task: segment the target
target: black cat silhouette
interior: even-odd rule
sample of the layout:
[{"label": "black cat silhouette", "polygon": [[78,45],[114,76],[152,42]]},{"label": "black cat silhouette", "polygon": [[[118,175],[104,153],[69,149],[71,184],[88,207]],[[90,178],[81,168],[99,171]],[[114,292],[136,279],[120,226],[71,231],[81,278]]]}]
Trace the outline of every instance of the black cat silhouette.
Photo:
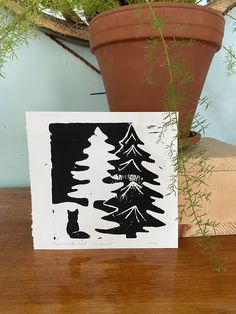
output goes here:
[{"label": "black cat silhouette", "polygon": [[85,239],[90,238],[90,235],[85,232],[81,231],[79,231],[78,216],[79,212],[77,208],[76,210],[72,212],[68,210],[67,209],[68,214],[68,218],[67,229],[66,227],[67,232],[71,239],[72,238],[76,238]]}]

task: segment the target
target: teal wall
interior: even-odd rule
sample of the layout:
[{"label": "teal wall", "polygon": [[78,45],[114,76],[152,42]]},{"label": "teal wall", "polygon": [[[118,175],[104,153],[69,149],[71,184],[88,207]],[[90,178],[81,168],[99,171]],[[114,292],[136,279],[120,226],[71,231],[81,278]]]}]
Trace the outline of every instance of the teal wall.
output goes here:
[{"label": "teal wall", "polygon": [[[206,118],[210,125],[206,132],[206,136],[210,136],[229,143],[236,145],[236,73],[229,77],[226,76],[225,65],[226,58],[224,49],[221,49],[215,56],[208,74],[204,89],[201,96],[207,96],[211,102],[211,107],[209,107],[207,111],[200,109],[199,110]],[[226,17],[226,25],[224,39],[224,45],[227,46],[232,45],[236,52],[236,32],[232,33],[234,21],[228,17]],[[236,16],[236,8],[231,11],[231,15]]]},{"label": "teal wall", "polygon": [[[18,59],[7,62],[5,66],[6,78],[0,80],[0,187],[23,187],[29,185],[27,148],[25,122],[25,111],[107,111],[108,107],[105,95],[97,96],[90,96],[90,93],[104,91],[101,77],[87,66],[42,34],[38,39],[30,42],[29,48],[23,46],[18,53]],[[207,95],[212,102],[212,106],[208,111],[203,113],[211,124],[205,135],[211,136],[236,145],[236,87],[236,75],[226,79],[224,67],[224,54],[221,50],[215,58],[210,70],[202,96]],[[226,43],[234,43],[236,49],[235,35],[231,31],[233,22],[227,21],[227,28],[225,38]],[[70,45],[93,63],[97,63],[87,48]]]},{"label": "teal wall", "polygon": [[[38,40],[30,41],[29,48],[23,46],[18,53],[18,59],[6,63],[4,70],[6,78],[0,80],[0,187],[21,187],[29,185],[28,170],[27,144],[25,122],[25,111],[108,111],[107,101],[105,95],[99,96],[90,96],[90,93],[104,91],[103,85],[100,75],[95,72],[86,65],[63,49],[46,36],[42,34]],[[96,65],[96,61],[90,53],[89,49],[75,46],[78,52]]]}]

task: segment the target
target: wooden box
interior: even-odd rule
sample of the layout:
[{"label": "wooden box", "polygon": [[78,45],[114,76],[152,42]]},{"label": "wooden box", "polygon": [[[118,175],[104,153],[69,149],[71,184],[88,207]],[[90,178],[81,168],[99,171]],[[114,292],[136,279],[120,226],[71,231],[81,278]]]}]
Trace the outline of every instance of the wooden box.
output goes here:
[{"label": "wooden box", "polygon": [[[236,234],[236,146],[228,144],[212,138],[203,138],[199,144],[187,149],[183,154],[191,154],[197,152],[204,151],[208,157],[207,164],[214,166],[211,176],[206,181],[207,185],[207,190],[211,192],[210,202],[204,201],[202,203],[202,212],[206,214],[205,219],[209,218],[219,223],[215,233],[212,230],[211,234],[223,235]],[[192,223],[191,225],[191,217],[184,216],[180,224],[180,236],[194,236],[196,229]],[[186,165],[187,173],[194,174],[195,168],[190,166],[191,162],[191,158]],[[183,183],[184,179],[180,172],[179,177],[179,186]],[[179,194],[179,204],[184,204],[184,197]],[[195,190],[204,188],[201,184],[200,188],[195,184],[192,185]]]}]

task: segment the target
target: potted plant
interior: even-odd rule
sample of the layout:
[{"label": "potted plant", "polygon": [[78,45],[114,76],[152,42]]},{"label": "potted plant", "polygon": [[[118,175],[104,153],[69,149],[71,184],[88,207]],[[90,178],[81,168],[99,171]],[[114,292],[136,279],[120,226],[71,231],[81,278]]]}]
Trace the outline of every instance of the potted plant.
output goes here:
[{"label": "potted plant", "polygon": [[[41,1],[20,1],[4,0],[0,2],[11,12],[17,13],[16,25],[12,25],[17,31],[17,26],[22,24],[24,29],[29,25],[35,24],[48,33],[59,35],[65,34],[70,41],[77,41],[81,44],[87,44],[88,35],[86,23],[90,24],[89,28],[90,46],[92,51],[97,57],[104,83],[111,111],[179,111],[179,135],[182,146],[200,141],[200,135],[190,131],[193,119],[202,89],[210,64],[215,52],[220,49],[224,30],[224,20],[222,14],[206,6],[197,5],[198,0],[173,0],[169,1],[131,0],[119,0],[99,1],[95,0],[63,1],[54,0],[49,2]],[[48,10],[53,13],[60,13],[64,20],[56,18],[55,15],[48,15]],[[234,4],[234,0],[228,0],[224,12]],[[213,5],[217,6],[222,1],[213,1]],[[10,48],[10,53],[14,53],[11,48],[12,41],[11,37]],[[16,45],[23,39],[20,35]]]},{"label": "potted plant", "polygon": [[[222,41],[224,28],[224,17],[210,8],[191,3],[165,2],[149,2],[144,4],[134,4],[113,9],[100,14],[93,19],[90,24],[90,44],[92,52],[96,55],[103,78],[110,108],[113,111],[179,111],[179,131],[181,139],[190,137],[190,130],[197,105],[211,61],[216,51],[220,49]],[[191,140],[195,142],[200,139],[196,133]]]}]

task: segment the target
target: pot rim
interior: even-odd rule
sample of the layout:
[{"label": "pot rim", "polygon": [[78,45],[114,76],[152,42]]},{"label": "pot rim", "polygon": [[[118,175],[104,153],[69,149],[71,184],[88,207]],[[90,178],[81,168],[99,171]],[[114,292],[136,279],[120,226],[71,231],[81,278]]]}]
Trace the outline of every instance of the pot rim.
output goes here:
[{"label": "pot rim", "polygon": [[[219,12],[213,9],[206,6],[207,5],[202,5],[190,3],[169,2],[153,2],[149,4],[153,7],[171,8],[182,9],[186,9],[204,11],[214,15],[220,18],[225,22],[224,16]],[[136,10],[139,6],[142,10],[142,8],[147,9],[149,5],[146,3],[142,3],[144,4],[131,4],[110,9],[105,11],[101,13],[96,16],[91,20],[90,25],[102,18],[108,16],[106,15],[111,15],[116,14],[120,12]]]},{"label": "pot rim", "polygon": [[[151,4],[153,9],[161,16],[167,17],[167,21],[166,26],[163,30],[163,36],[167,38],[190,39],[209,43],[215,46],[217,52],[222,45],[225,21],[223,15],[207,7],[194,4],[184,3],[160,2],[152,2]],[[158,29],[150,28],[151,24],[151,18],[149,12],[149,7],[147,3],[143,4],[133,4],[108,10],[95,17],[92,21],[89,26],[90,47],[93,53],[97,49],[108,44],[127,41],[144,40],[154,37],[160,37]],[[137,18],[142,19],[135,15],[135,10],[138,10],[139,7],[142,15],[142,11],[143,9],[144,19],[144,23],[137,22]],[[173,26],[179,24],[189,25],[190,28],[177,28]]]}]

